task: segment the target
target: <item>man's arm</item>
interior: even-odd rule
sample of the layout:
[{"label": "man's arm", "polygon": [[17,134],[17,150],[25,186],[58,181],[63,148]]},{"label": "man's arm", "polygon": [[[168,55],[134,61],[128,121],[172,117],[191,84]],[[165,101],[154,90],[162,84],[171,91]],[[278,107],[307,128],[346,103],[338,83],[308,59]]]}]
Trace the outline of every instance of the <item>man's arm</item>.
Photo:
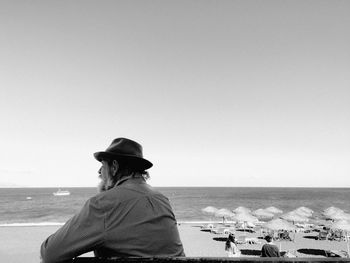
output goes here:
[{"label": "man's arm", "polygon": [[266,257],[265,246],[266,245],[263,245],[261,251],[261,257]]},{"label": "man's arm", "polygon": [[280,251],[279,250],[277,246],[277,257],[281,257]]},{"label": "man's arm", "polygon": [[99,208],[95,199],[90,199],[85,204],[81,211],[71,219],[55,233],[47,238],[42,244],[40,253],[43,263],[51,263],[68,261],[82,254],[93,250],[103,243],[105,224],[104,212]]}]

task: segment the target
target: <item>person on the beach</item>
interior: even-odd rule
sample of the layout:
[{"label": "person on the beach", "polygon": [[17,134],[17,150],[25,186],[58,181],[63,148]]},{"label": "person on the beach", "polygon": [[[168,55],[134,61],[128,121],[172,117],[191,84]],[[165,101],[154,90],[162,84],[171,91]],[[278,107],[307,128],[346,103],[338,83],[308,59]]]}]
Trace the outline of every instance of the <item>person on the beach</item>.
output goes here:
[{"label": "person on the beach", "polygon": [[130,256],[142,257],[165,256],[170,257],[185,256],[183,247],[179,234],[176,220],[168,199],[145,182],[149,176],[146,170],[152,167],[152,163],[143,158],[142,146],[136,142],[125,138],[116,138],[105,151],[95,153],[94,156],[102,165],[98,172],[101,180],[99,187],[100,193],[88,200],[80,211],[55,233],[47,238],[41,245],[41,257],[43,263],[59,262],[70,260],[86,252],[93,251],[97,257],[126,257]]},{"label": "person on the beach", "polygon": [[231,233],[230,233],[225,244],[225,250],[227,253],[228,257],[239,257],[241,255],[240,251],[237,246],[237,241],[236,243],[235,236]]},{"label": "person on the beach", "polygon": [[263,245],[261,252],[261,256],[264,257],[280,257],[280,252],[278,247],[272,242],[273,238],[272,236],[268,235],[265,238],[265,239],[267,242],[267,243]]}]

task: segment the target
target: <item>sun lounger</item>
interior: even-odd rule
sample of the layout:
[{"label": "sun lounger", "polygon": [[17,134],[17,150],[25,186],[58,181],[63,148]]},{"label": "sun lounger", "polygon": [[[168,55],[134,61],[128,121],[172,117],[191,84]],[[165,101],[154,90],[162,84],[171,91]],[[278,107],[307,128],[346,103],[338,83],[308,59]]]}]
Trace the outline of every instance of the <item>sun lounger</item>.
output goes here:
[{"label": "sun lounger", "polygon": [[238,245],[239,244],[246,244],[247,242],[247,237],[245,236],[238,236],[236,241]]},{"label": "sun lounger", "polygon": [[340,250],[326,250],[325,252],[327,257],[337,257],[346,258],[348,257],[348,253],[346,251]]},{"label": "sun lounger", "polygon": [[212,228],[215,226],[211,223],[207,223],[209,224],[205,224],[200,227],[204,228]]},{"label": "sun lounger", "polygon": [[245,239],[246,243],[251,244],[261,244],[261,240],[260,242],[257,238],[247,238]]},{"label": "sun lounger", "polygon": [[285,251],[281,251],[281,256],[285,258],[295,258],[297,257],[295,253],[295,250],[289,250]]},{"label": "sun lounger", "polygon": [[217,228],[213,228],[211,229],[211,233],[216,234],[224,234],[224,232],[225,228],[221,227]]},{"label": "sun lounger", "polygon": [[255,233],[255,230],[251,228],[236,228],[237,231],[244,232]]},{"label": "sun lounger", "polygon": [[308,233],[312,232],[315,228],[316,227],[312,224],[311,224],[303,223],[305,224],[297,223],[294,225],[297,226],[299,231],[304,233]]},{"label": "sun lounger", "polygon": [[204,231],[211,231],[214,227],[214,225],[212,224],[208,224],[201,226],[201,230]]}]

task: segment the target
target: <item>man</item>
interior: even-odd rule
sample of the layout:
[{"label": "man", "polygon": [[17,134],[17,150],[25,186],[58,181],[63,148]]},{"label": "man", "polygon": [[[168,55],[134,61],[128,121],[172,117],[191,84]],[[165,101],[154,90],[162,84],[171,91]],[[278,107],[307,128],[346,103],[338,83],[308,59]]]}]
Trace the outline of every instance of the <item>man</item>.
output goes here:
[{"label": "man", "polygon": [[261,252],[261,256],[264,257],[280,257],[280,253],[278,248],[272,241],[272,236],[268,235],[265,238],[265,239],[267,242],[267,243],[263,245]]},{"label": "man", "polygon": [[126,257],[131,256],[142,257],[165,256],[184,256],[184,250],[180,239],[174,214],[167,198],[147,184],[145,180],[148,176],[146,170],[152,167],[152,163],[143,158],[142,146],[136,142],[125,138],[116,138],[104,152],[98,152],[94,154],[95,158],[103,164],[98,172],[101,180],[99,187],[100,193],[87,201],[79,213],[73,217],[55,233],[46,239],[41,246],[41,256],[44,263],[68,261],[86,252],[93,251],[97,257]]}]

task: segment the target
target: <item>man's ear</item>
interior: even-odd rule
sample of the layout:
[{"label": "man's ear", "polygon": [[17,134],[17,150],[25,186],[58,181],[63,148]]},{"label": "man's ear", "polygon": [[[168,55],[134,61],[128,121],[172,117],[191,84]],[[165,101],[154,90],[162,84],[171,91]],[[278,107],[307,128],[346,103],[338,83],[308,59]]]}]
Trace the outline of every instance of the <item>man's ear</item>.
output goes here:
[{"label": "man's ear", "polygon": [[117,173],[119,169],[119,163],[115,160],[113,160],[111,168],[112,170],[113,175],[114,177]]}]

